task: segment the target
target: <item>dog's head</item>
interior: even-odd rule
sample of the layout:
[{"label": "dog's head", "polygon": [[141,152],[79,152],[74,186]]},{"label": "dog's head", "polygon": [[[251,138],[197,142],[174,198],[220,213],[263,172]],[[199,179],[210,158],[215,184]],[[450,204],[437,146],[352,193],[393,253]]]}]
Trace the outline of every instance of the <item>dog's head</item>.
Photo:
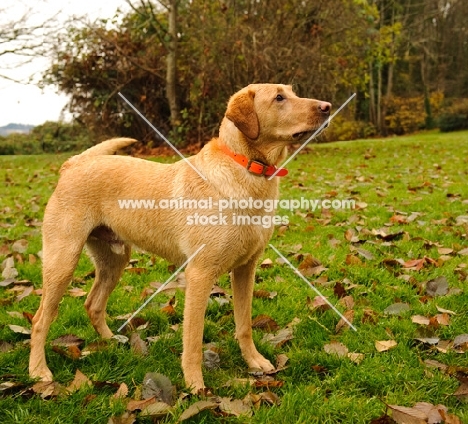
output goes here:
[{"label": "dog's head", "polygon": [[312,99],[298,97],[289,85],[275,84],[251,84],[233,95],[229,101],[225,117],[231,121],[244,136],[258,144],[262,144],[263,142],[286,145],[300,141],[311,135],[317,129],[329,118],[331,103]]}]

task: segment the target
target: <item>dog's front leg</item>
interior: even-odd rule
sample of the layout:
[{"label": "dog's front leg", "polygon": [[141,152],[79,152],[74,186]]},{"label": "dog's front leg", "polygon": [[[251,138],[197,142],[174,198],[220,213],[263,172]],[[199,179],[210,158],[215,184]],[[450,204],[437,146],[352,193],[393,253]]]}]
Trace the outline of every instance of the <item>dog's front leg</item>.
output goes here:
[{"label": "dog's front leg", "polygon": [[256,265],[259,256],[255,255],[248,263],[233,270],[232,275],[232,282],[234,306],[234,315],[236,327],[236,334],[242,354],[249,367],[260,369],[264,371],[273,371],[274,367],[271,362],[262,356],[255,347],[252,337],[252,320],[251,316],[252,312],[253,284],[254,285]]},{"label": "dog's front leg", "polygon": [[184,312],[183,331],[183,344],[182,365],[186,386],[190,388],[192,393],[196,394],[205,387],[202,372],[202,347],[205,311],[211,290],[218,276],[205,266],[204,268],[198,261],[198,266],[192,263],[188,265],[185,272],[187,283]]}]

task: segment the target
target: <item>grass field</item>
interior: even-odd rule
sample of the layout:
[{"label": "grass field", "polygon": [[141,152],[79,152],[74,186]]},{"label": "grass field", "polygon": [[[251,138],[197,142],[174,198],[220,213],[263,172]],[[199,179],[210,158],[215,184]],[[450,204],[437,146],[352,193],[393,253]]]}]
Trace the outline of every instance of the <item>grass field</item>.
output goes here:
[{"label": "grass field", "polygon": [[[316,299],[316,295],[269,247],[258,270],[253,317],[263,316],[253,334],[260,351],[273,362],[287,355],[286,368],[271,376],[252,377],[243,361],[235,339],[228,275],[219,282],[222,290],[211,298],[206,315],[204,341],[219,360],[219,367],[204,371],[205,382],[218,397],[243,400],[244,415],[234,416],[240,403],[231,403],[231,412],[216,399],[209,408],[184,421],[191,423],[237,422],[268,423],[390,423],[394,421],[381,417],[395,405],[411,407],[418,402],[444,405],[448,410],[446,423],[468,423],[467,389],[468,379],[468,132],[441,134],[433,132],[398,138],[313,145],[288,166],[290,174],[280,182],[282,199],[355,199],[356,209],[279,210],[277,214],[287,216],[290,224],[277,229],[271,241],[357,329],[336,328],[341,318]],[[52,326],[47,347],[48,363],[61,387],[69,387],[78,369],[92,382],[67,393],[44,393],[27,378],[28,335],[20,332],[31,327],[29,320],[39,306],[41,281],[41,248],[40,221],[66,155],[0,156],[1,203],[0,242],[0,261],[11,266],[3,276],[18,275],[0,285],[0,422],[5,423],[119,423],[152,422],[155,416],[142,417],[138,409],[128,412],[130,401],[147,397],[142,378],[150,371],[166,375],[174,385],[175,403],[160,422],[174,423],[199,398],[186,396],[180,364],[183,292],[159,294],[139,316],[131,342],[100,343],[83,309],[84,295],[92,287],[91,262],[83,254],[68,293],[61,303],[59,317]],[[174,271],[169,263],[144,253],[134,253],[133,269],[126,271],[108,304],[109,327],[115,331],[123,322],[121,316],[136,310],[145,298]],[[274,346],[263,336],[280,331],[293,337]],[[50,342],[64,335],[75,335],[83,341],[52,346]],[[411,422],[397,417],[395,422]]]}]

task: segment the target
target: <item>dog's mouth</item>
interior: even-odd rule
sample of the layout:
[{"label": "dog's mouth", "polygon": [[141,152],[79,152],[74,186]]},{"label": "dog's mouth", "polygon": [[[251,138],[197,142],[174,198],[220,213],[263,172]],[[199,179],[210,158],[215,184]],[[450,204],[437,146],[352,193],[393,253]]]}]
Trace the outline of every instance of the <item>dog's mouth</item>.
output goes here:
[{"label": "dog's mouth", "polygon": [[[311,136],[320,126],[317,126],[317,128],[315,128],[305,131],[294,133],[292,136],[295,141],[298,141],[306,138]],[[323,128],[325,129],[326,128],[329,126],[329,123],[327,119],[326,123]]]}]

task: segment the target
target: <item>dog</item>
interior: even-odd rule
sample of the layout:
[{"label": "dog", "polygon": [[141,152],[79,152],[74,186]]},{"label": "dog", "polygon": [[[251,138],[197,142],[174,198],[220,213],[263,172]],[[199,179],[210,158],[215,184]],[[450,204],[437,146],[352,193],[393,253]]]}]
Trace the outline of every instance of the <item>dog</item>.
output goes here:
[{"label": "dog", "polygon": [[[202,372],[202,342],[205,312],[211,289],[221,275],[231,270],[236,335],[243,357],[250,368],[256,368],[266,372],[274,370],[274,365],[257,351],[252,339],[251,316],[253,289],[256,266],[274,230],[274,225],[240,224],[234,220],[239,215],[273,217],[274,212],[252,207],[242,208],[236,204],[224,213],[223,222],[215,222],[219,217],[218,210],[174,208],[121,208],[118,201],[124,199],[210,199],[214,203],[223,199],[253,199],[262,201],[278,199],[279,178],[288,172],[276,167],[286,158],[288,146],[304,140],[329,118],[331,103],[298,97],[289,85],[273,84],[251,84],[232,96],[220,126],[219,137],[211,140],[196,155],[172,164],[162,164],[128,156],[114,155],[117,151],[137,141],[129,138],[118,138],[105,141],[71,158],[62,165],[58,184],[46,207],[43,222],[43,291],[39,308],[33,319],[29,371],[31,378],[52,382],[53,376],[46,363],[45,346],[47,333],[58,312],[59,303],[71,279],[84,245],[95,266],[95,280],[85,302],[85,307],[92,324],[101,337],[108,339],[114,335],[106,323],[106,307],[109,295],[115,287],[129,261],[132,246],[158,255],[178,265],[182,264],[203,245],[203,249],[187,264],[185,272],[187,282],[184,307],[182,367],[186,386],[196,393],[205,388]],[[205,224],[188,220],[196,214],[206,216]]]}]

